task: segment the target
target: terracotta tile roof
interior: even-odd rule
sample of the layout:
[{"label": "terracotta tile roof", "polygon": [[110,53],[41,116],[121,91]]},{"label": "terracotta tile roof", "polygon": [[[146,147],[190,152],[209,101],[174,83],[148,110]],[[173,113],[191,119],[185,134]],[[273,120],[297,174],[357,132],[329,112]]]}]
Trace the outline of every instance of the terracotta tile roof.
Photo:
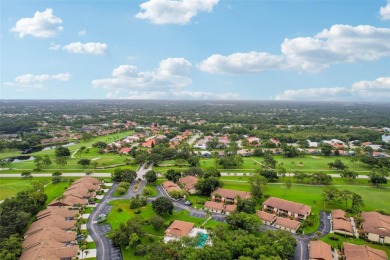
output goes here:
[{"label": "terracotta tile roof", "polygon": [[76,180],[72,185],[79,183],[89,183],[96,184],[96,185],[101,183],[102,182],[98,179],[94,178],[90,176],[85,176],[81,178]]},{"label": "terracotta tile roof", "polygon": [[388,260],[388,258],[385,252],[386,251],[376,249],[363,245],[356,245],[343,242],[344,250],[344,252],[345,260]]},{"label": "terracotta tile roof", "polygon": [[185,185],[186,189],[190,190],[191,189],[195,188],[195,183],[196,185],[198,181],[198,177],[189,175],[179,179],[179,182]]},{"label": "terracotta tile roof", "polygon": [[194,226],[194,224],[189,222],[177,220],[174,220],[172,224],[166,229],[165,234],[170,235],[176,236],[178,237],[187,236],[190,232]]},{"label": "terracotta tile roof", "polygon": [[303,215],[307,215],[311,210],[311,207],[303,204],[297,203],[274,197],[271,197],[264,201],[262,205],[271,206],[275,208],[281,209],[286,211]]},{"label": "terracotta tile roof", "polygon": [[42,218],[32,223],[31,225],[26,232],[25,235],[28,235],[41,230],[50,227],[54,227],[63,230],[67,230],[71,229],[75,226],[76,222],[75,220],[66,220],[60,217],[56,217],[55,216],[51,217],[48,217]]},{"label": "terracotta tile roof", "polygon": [[345,211],[344,211],[340,209],[335,209],[337,210],[332,210],[331,215],[332,215],[332,219],[341,219],[348,220],[348,217],[347,219],[346,215]]},{"label": "terracotta tile roof", "polygon": [[87,199],[83,199],[79,197],[71,195],[67,195],[64,200],[58,201],[56,200],[58,199],[53,200],[48,206],[72,206],[80,204],[80,205],[84,205],[88,203],[88,201]]},{"label": "terracotta tile roof", "polygon": [[331,246],[323,241],[318,240],[316,241],[310,241],[309,244],[309,257],[310,259],[323,260],[331,260],[333,259]]},{"label": "terracotta tile roof", "polygon": [[275,215],[264,211],[257,210],[256,213],[259,218],[263,221],[272,222],[276,217]]},{"label": "terracotta tile roof", "polygon": [[210,201],[206,201],[204,205],[204,208],[218,210],[222,210],[224,209],[224,205],[225,204],[216,202]]},{"label": "terracotta tile roof", "polygon": [[297,230],[299,227],[301,223],[298,221],[287,219],[288,218],[277,217],[275,223],[274,221],[274,225],[279,225],[287,228],[293,230]]},{"label": "terracotta tile roof", "polygon": [[119,152],[119,153],[126,154],[130,153],[132,149],[128,147],[123,147],[125,148],[121,148]]},{"label": "terracotta tile roof", "polygon": [[237,207],[236,205],[225,205],[225,210],[226,212],[230,212],[231,213],[235,211]]},{"label": "terracotta tile roof", "polygon": [[352,224],[348,221],[341,219],[334,219],[333,222],[333,230],[347,231],[348,232],[353,234],[354,233],[353,231]]},{"label": "terracotta tile roof", "polygon": [[251,193],[249,192],[233,190],[227,189],[219,188],[210,194],[213,196],[215,196],[215,194],[218,194],[225,198],[233,199],[237,196],[241,197],[243,199],[247,199],[251,198]]},{"label": "terracotta tile roof", "polygon": [[361,215],[364,220],[363,224],[363,228],[365,232],[381,235],[386,236],[390,236],[390,216],[383,215],[377,212],[362,212]]},{"label": "terracotta tile roof", "polygon": [[164,188],[168,193],[172,191],[179,191],[181,190],[179,186],[174,183],[170,181],[166,181],[162,183],[162,185]]},{"label": "terracotta tile roof", "polygon": [[73,217],[78,214],[78,211],[76,210],[70,210],[66,208],[48,208],[37,213],[37,220],[42,218],[49,217],[60,217],[64,219]]},{"label": "terracotta tile roof", "polygon": [[53,241],[46,241],[31,248],[24,250],[19,260],[44,260],[42,259],[49,260],[56,260],[66,258],[75,258],[79,249],[79,246],[66,246],[65,244]]},{"label": "terracotta tile roof", "polygon": [[75,232],[67,232],[58,228],[52,227],[48,227],[25,237],[23,242],[22,245],[23,249],[27,249],[45,241],[54,241],[62,243],[71,242],[75,241],[77,233]]}]

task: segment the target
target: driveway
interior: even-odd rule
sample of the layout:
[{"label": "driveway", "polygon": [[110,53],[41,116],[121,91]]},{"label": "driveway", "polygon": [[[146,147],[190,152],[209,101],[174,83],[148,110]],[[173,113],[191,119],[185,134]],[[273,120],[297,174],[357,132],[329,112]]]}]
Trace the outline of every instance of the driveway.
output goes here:
[{"label": "driveway", "polygon": [[110,199],[118,184],[113,184],[102,200],[93,211],[89,217],[87,223],[87,228],[91,236],[96,243],[96,247],[98,259],[108,260],[111,259],[111,252],[114,248],[113,249],[112,243],[109,242],[105,236],[104,231],[98,226],[97,221],[98,216],[103,213],[104,210],[106,214],[106,204]]}]

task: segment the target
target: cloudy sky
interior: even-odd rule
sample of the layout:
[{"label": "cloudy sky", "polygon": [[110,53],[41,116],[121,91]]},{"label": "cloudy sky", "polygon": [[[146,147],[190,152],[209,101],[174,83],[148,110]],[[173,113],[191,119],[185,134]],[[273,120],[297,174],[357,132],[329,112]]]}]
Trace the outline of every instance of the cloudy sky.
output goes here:
[{"label": "cloudy sky", "polygon": [[341,0],[337,1],[305,0],[161,0],[37,1],[8,1],[1,1],[0,98],[8,99],[194,99],[300,100],[390,101],[390,2],[383,0]]}]

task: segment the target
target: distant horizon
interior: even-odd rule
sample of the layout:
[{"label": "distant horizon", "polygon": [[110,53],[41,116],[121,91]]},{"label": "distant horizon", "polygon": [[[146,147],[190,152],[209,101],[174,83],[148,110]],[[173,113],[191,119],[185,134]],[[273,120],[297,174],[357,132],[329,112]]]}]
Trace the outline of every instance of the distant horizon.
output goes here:
[{"label": "distant horizon", "polygon": [[167,99],[202,100],[269,100],[353,102],[387,102],[390,98],[390,0],[360,1],[279,1],[189,0],[79,1],[2,1],[0,43],[2,47],[0,61],[0,99],[96,99],[163,100]]}]

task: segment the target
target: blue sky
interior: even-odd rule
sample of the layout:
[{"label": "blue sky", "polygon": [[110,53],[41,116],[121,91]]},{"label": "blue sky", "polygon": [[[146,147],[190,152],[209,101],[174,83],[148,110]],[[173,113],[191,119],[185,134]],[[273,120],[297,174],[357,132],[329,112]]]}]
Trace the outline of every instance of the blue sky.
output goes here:
[{"label": "blue sky", "polygon": [[108,98],[149,99],[225,99],[386,101],[390,101],[390,3],[384,0],[338,1],[289,0],[279,1],[270,0],[232,1],[216,0],[66,1],[10,1],[1,1],[1,54],[0,97],[7,99],[104,99]]}]

